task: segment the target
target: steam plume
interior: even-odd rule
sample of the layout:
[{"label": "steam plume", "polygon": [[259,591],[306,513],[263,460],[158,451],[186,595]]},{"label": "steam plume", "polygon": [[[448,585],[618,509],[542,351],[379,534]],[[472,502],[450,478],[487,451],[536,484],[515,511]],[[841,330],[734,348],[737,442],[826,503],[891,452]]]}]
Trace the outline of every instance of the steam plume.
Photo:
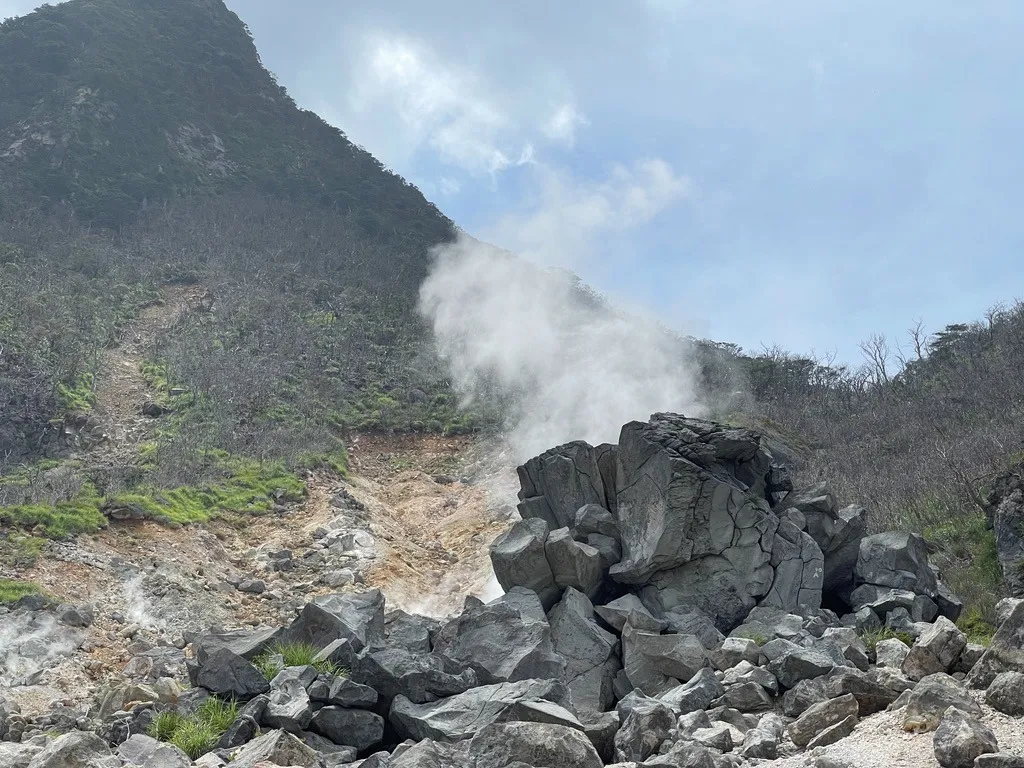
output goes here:
[{"label": "steam plume", "polygon": [[653,412],[670,409],[698,416],[702,411],[686,343],[650,320],[618,312],[582,286],[574,275],[560,270],[542,269],[465,235],[455,242],[435,248],[433,268],[420,290],[420,311],[432,324],[439,353],[449,368],[454,385],[468,405],[482,395],[503,400],[510,419],[508,439],[518,462],[557,444],[580,438],[592,443],[615,442],[622,424],[633,419],[645,419]]}]

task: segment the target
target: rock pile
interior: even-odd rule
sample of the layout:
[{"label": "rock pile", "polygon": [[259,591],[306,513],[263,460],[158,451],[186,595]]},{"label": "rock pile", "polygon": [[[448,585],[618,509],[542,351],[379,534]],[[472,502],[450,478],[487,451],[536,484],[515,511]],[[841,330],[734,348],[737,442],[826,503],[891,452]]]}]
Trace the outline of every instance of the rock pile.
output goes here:
[{"label": "rock pile", "polygon": [[[661,414],[646,424],[628,424],[617,447],[569,443],[520,467],[522,520],[492,545],[494,571],[507,592],[488,604],[470,597],[461,613],[445,621],[389,610],[380,591],[338,592],[315,597],[285,626],[202,632],[183,650],[161,648],[157,658],[130,664],[142,679],[127,682],[56,739],[21,726],[18,743],[0,744],[0,763],[41,768],[60,766],[303,766],[310,768],[600,768],[751,766],[809,751],[823,765],[839,765],[819,751],[851,735],[861,719],[886,709],[896,713],[904,730],[933,733],[934,755],[943,768],[1022,765],[1000,749],[971,688],[984,689],[987,705],[1018,718],[1024,698],[1024,600],[1003,603],[1004,622],[988,648],[972,645],[954,623],[960,607],[929,563],[921,538],[904,532],[867,536],[864,509],[840,508],[823,486],[799,491],[752,432]],[[146,736],[160,712],[194,713],[214,698],[239,702],[238,713],[195,764],[175,747]],[[315,650],[309,665],[267,668],[266,660],[284,647]],[[184,691],[165,675],[183,661],[192,686]],[[0,709],[0,734],[13,715]]]}]

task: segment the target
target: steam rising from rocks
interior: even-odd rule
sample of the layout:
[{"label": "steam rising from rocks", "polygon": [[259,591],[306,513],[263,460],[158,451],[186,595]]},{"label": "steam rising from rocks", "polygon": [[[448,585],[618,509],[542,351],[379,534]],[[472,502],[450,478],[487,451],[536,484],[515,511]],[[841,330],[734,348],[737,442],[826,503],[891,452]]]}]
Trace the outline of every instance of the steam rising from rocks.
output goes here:
[{"label": "steam rising from rocks", "polygon": [[575,275],[561,270],[541,268],[466,236],[460,236],[456,242],[435,247],[433,268],[420,290],[420,312],[432,324],[439,354],[448,367],[453,384],[467,406],[483,396],[501,401],[510,419],[508,438],[517,462],[574,438],[594,443],[615,442],[622,424],[663,409],[701,416],[693,364],[688,355],[686,342],[652,321],[618,311],[580,284]]}]

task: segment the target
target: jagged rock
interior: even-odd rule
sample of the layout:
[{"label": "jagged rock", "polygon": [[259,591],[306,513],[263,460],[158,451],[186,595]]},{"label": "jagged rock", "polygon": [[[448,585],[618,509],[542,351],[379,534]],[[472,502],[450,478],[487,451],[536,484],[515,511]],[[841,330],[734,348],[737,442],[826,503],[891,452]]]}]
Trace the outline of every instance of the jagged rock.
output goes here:
[{"label": "jagged rock", "polygon": [[545,553],[556,584],[560,589],[572,588],[584,593],[591,598],[595,596],[602,580],[601,560],[599,552],[591,546],[576,541],[568,528],[559,528],[549,534],[545,544]]},{"label": "jagged rock", "polygon": [[907,590],[933,597],[938,594],[936,577],[928,562],[926,545],[923,538],[915,533],[903,532],[885,532],[862,538],[855,570],[856,582]]},{"label": "jagged rock", "polygon": [[864,717],[885,709],[897,699],[898,692],[880,682],[873,673],[847,667],[838,667],[826,678],[825,691],[830,698],[836,698],[848,694],[854,696],[858,702],[859,716]]},{"label": "jagged rock", "polygon": [[754,682],[746,682],[728,687],[723,695],[712,703],[716,706],[724,706],[733,708],[743,712],[760,712],[771,708],[774,702],[771,696],[764,687]]},{"label": "jagged rock", "polygon": [[1024,602],[1024,598],[1004,598],[998,601],[995,608],[996,618],[996,628],[1000,627],[1010,616],[1015,608]]},{"label": "jagged rock", "polygon": [[548,524],[543,518],[528,518],[517,522],[505,533],[500,536],[490,545],[490,558],[495,575],[500,585],[507,591],[517,586],[522,586],[537,593],[546,606],[550,607],[557,600],[560,593],[546,555],[545,545],[550,529]]},{"label": "jagged rock", "polygon": [[518,508],[523,519],[541,518],[553,529],[574,526],[577,510],[588,504],[595,504],[606,509],[612,509],[600,466],[603,456],[613,449],[611,445],[593,447],[582,441],[575,441],[552,449],[528,461],[517,469],[521,487]]},{"label": "jagged rock", "polygon": [[740,756],[749,759],[761,759],[776,760],[778,755],[778,749],[785,726],[779,717],[773,713],[763,716],[756,727],[747,731],[744,737],[742,745],[737,751]]},{"label": "jagged rock", "polygon": [[567,660],[554,653],[549,624],[545,621],[526,616],[510,604],[498,602],[472,608],[463,612],[457,621],[453,640],[443,654],[460,667],[472,669],[482,683],[488,684],[529,679],[562,678]]},{"label": "jagged rock", "polygon": [[386,615],[385,620],[386,643],[388,647],[403,649],[413,653],[429,653],[431,649],[431,633],[437,630],[441,624],[438,620],[422,616],[408,614],[403,611],[394,611]]},{"label": "jagged rock", "polygon": [[193,643],[193,651],[196,661],[200,664],[204,664],[210,655],[221,649],[225,649],[247,660],[251,660],[265,651],[279,639],[282,632],[281,628],[271,627],[266,627],[253,630],[236,630],[218,633],[206,633],[198,635]]},{"label": "jagged rock", "polygon": [[1005,753],[1000,752],[998,753],[988,753],[978,756],[974,762],[974,768],[1024,768],[1024,755]]},{"label": "jagged rock", "polygon": [[486,725],[471,740],[469,750],[475,768],[505,768],[517,762],[530,766],[569,766],[581,768],[602,768],[603,763],[596,750],[585,734],[578,730],[560,725],[530,722],[503,722]]},{"label": "jagged rock", "polygon": [[812,648],[798,648],[788,651],[769,663],[767,668],[778,680],[782,687],[788,689],[794,687],[799,681],[824,675],[831,671],[835,665],[834,661],[822,652]]},{"label": "jagged rock", "polygon": [[624,559],[610,569],[612,577],[622,583],[655,586],[666,611],[682,605],[695,607],[714,619],[719,627],[732,628],[769,591],[776,576],[770,562],[778,521],[763,498],[764,477],[770,462],[751,433],[666,414],[656,414],[648,424],[633,422],[622,427],[618,453],[619,462],[618,517]]},{"label": "jagged rock", "polygon": [[614,738],[619,729],[621,722],[618,711],[613,710],[608,712],[581,712],[580,719],[585,733],[604,762],[611,762],[614,758]]},{"label": "jagged rock", "polygon": [[780,521],[775,538],[770,562],[776,573],[770,591],[761,601],[761,605],[793,608],[800,605],[819,606],[821,601],[824,566],[824,558],[818,545],[811,537],[786,518]]},{"label": "jagged rock", "polygon": [[1013,671],[1024,673],[1024,600],[1015,606],[1009,615],[1001,623],[988,648],[972,669],[967,678],[968,685],[975,688],[987,688],[1000,672]]},{"label": "jagged rock", "polygon": [[270,727],[294,733],[304,730],[309,725],[312,714],[310,698],[301,681],[297,676],[279,681],[275,677],[270,695],[262,716],[262,723]]},{"label": "jagged rock", "polygon": [[725,689],[710,667],[704,667],[695,674],[684,684],[668,690],[656,697],[678,714],[684,715],[691,712],[707,709],[717,699],[724,695]]},{"label": "jagged rock", "polygon": [[296,736],[284,731],[276,730],[265,733],[242,746],[230,764],[232,768],[257,768],[262,764],[289,766],[301,766],[301,768],[316,768],[319,764],[319,756],[315,751],[306,745]]},{"label": "jagged rock", "polygon": [[914,605],[916,597],[915,593],[909,590],[892,588],[870,584],[862,584],[851,592],[849,603],[853,609],[858,610],[866,606],[875,612],[878,616],[883,617],[898,608],[903,608],[909,612]]},{"label": "jagged rock", "polygon": [[884,666],[901,669],[904,661],[910,652],[910,648],[902,641],[897,638],[891,638],[879,641],[875,645],[876,664],[879,666]]},{"label": "jagged rock", "polygon": [[966,635],[948,619],[940,616],[934,624],[917,639],[900,668],[910,680],[920,680],[930,674],[949,671],[967,643]]},{"label": "jagged rock", "polygon": [[823,482],[807,489],[789,494],[780,506],[788,512],[795,510],[805,522],[800,530],[805,530],[821,550],[824,560],[823,590],[836,590],[852,581],[851,576],[858,557],[860,542],[866,533],[867,523],[867,513],[862,507],[851,505],[839,510],[834,497]]},{"label": "jagged rock", "polygon": [[986,649],[984,645],[968,642],[952,669],[952,673],[960,673],[967,674],[981,658]]},{"label": "jagged rock", "polygon": [[855,715],[850,715],[841,721],[824,729],[818,734],[807,744],[807,749],[812,750],[830,745],[852,734],[858,722],[858,717]]},{"label": "jagged rock", "polygon": [[943,582],[938,581],[938,593],[935,598],[935,601],[940,615],[944,616],[950,620],[956,622],[961,615],[964,607],[963,603]]},{"label": "jagged rock", "polygon": [[391,706],[389,720],[400,737],[418,740],[455,741],[469,738],[486,725],[497,720],[505,709],[516,702],[541,699],[558,704],[568,703],[568,692],[563,683],[555,680],[528,680],[518,682],[481,686],[431,703],[417,704],[402,696],[397,696]]},{"label": "jagged rock", "polygon": [[378,698],[378,692],[372,687],[360,684],[342,676],[336,676],[330,684],[328,701],[332,704],[339,706],[351,708],[371,708],[376,705]]},{"label": "jagged rock", "polygon": [[1021,471],[1019,466],[995,476],[986,501],[986,513],[987,521],[995,536],[996,547],[1006,584],[1011,594],[1018,599],[1024,597],[1024,482]]},{"label": "jagged rock", "polygon": [[698,729],[692,733],[690,738],[695,742],[709,748],[714,749],[720,752],[731,752],[734,746],[731,727],[724,723],[714,723],[710,727]]},{"label": "jagged rock", "polygon": [[722,682],[726,687],[749,682],[755,682],[773,695],[777,695],[779,691],[778,679],[768,670],[745,661],[725,672],[722,678]]},{"label": "jagged rock", "polygon": [[621,762],[630,760],[641,762],[656,753],[676,725],[676,718],[670,709],[659,701],[640,695],[632,694],[620,702],[618,708],[622,724],[614,739],[615,759]]},{"label": "jagged rock", "polygon": [[[546,621],[546,610],[537,593],[523,587],[514,587],[506,593],[491,601],[491,605],[498,602],[506,603],[514,608],[525,618],[540,621]],[[455,639],[453,633],[451,639]]]},{"label": "jagged rock", "polygon": [[88,766],[91,761],[98,761],[113,754],[107,744],[95,734],[86,732],[72,731],[56,738],[33,757],[29,763],[29,768],[69,768],[69,766]]},{"label": "jagged rock", "polygon": [[309,724],[309,729],[329,739],[336,744],[354,747],[361,752],[382,742],[384,730],[384,719],[375,713],[359,709],[350,709],[333,706],[326,706],[316,711]]},{"label": "jagged rock", "polygon": [[725,639],[720,647],[708,654],[713,666],[721,671],[728,670],[743,661],[757,664],[760,654],[759,646],[752,640],[741,637],[730,637]]},{"label": "jagged rock", "polygon": [[977,757],[983,754],[998,752],[998,746],[996,738],[992,731],[979,720],[967,714],[953,705],[945,711],[933,737],[935,758],[943,768],[972,768]]},{"label": "jagged rock", "polygon": [[[635,611],[648,617],[653,621],[657,621],[637,595],[628,593],[602,606],[595,606],[595,611],[600,618],[617,631],[621,633],[630,614]],[[662,623],[658,629],[664,629],[666,625]]]},{"label": "jagged rock", "polygon": [[231,749],[241,746],[254,738],[260,731],[258,719],[262,717],[262,713],[256,716],[240,713],[235,720],[220,737],[217,743],[217,747],[223,749]]},{"label": "jagged rock", "polygon": [[589,534],[585,539],[585,543],[593,548],[598,552],[600,564],[601,572],[606,573],[614,565],[620,562],[622,554],[620,543],[615,539],[599,534]]},{"label": "jagged rock", "polygon": [[283,634],[286,641],[308,643],[319,649],[338,639],[348,639],[356,653],[368,647],[381,647],[385,638],[384,625],[385,598],[379,590],[374,589],[359,593],[334,593],[316,596],[304,606],[299,615]]},{"label": "jagged rock", "polygon": [[981,716],[981,709],[961,684],[953,678],[943,673],[935,673],[924,678],[908,693],[906,707],[904,712],[903,725],[904,730],[920,732],[934,731],[945,712],[949,707],[955,707],[966,713],[976,716]]},{"label": "jagged rock", "polygon": [[678,609],[663,612],[662,617],[667,625],[666,629],[670,632],[683,635],[695,635],[704,647],[709,651],[717,649],[725,639],[724,635],[717,629],[709,617],[696,610],[686,611]]},{"label": "jagged rock", "polygon": [[611,538],[615,541],[619,541],[619,530],[614,517],[607,509],[595,504],[588,504],[577,510],[572,528],[574,536],[584,538],[592,534],[596,534]]},{"label": "jagged rock", "polygon": [[0,764],[8,768],[28,768],[32,760],[44,748],[34,744],[25,744],[6,742],[0,742]]},{"label": "jagged rock", "polygon": [[477,674],[471,669],[464,669],[458,675],[447,673],[444,658],[438,654],[418,655],[396,648],[363,655],[356,659],[351,669],[350,680],[377,691],[386,706],[400,694],[415,703],[424,703],[444,697],[462,693],[478,685]]},{"label": "jagged rock", "polygon": [[1003,713],[1016,717],[1024,716],[1024,673],[1010,671],[998,674],[986,690],[986,701],[989,705]]},{"label": "jagged rock", "polygon": [[785,692],[782,698],[782,709],[785,715],[796,718],[810,707],[829,698],[826,688],[826,680],[822,677],[801,680],[791,689]]},{"label": "jagged rock", "polygon": [[698,639],[691,635],[664,635],[635,626],[633,621],[642,621],[642,617],[633,613],[623,629],[622,642],[622,657],[625,673],[631,685],[648,695],[655,696],[679,685],[681,680],[688,680],[700,669],[708,663],[705,650]]},{"label": "jagged rock", "polygon": [[859,706],[856,698],[851,693],[816,704],[807,709],[800,717],[788,726],[787,733],[794,743],[800,747],[806,747],[810,741],[826,729],[839,723],[852,716],[855,723],[859,710]]},{"label": "jagged rock", "polygon": [[194,684],[222,697],[246,701],[271,690],[269,683],[256,667],[242,657],[223,647],[208,656],[205,662],[199,667],[194,680]]},{"label": "jagged rock", "polygon": [[183,752],[174,745],[160,742],[153,738],[140,734],[135,734],[117,747],[117,754],[130,765],[146,766],[146,768],[192,768],[192,760]]},{"label": "jagged rock", "polygon": [[871,609],[865,606],[859,609],[853,613],[844,615],[841,620],[842,625],[854,628],[858,633],[863,634],[875,631],[882,627],[882,622],[876,613]]},{"label": "jagged rock", "polygon": [[560,601],[550,612],[549,618],[554,652],[566,659],[565,679],[577,709],[606,711],[614,701],[612,684],[615,674],[621,667],[615,652],[618,642],[614,635],[598,627],[594,617],[594,607],[586,595],[569,587]]},{"label": "jagged rock", "polygon": [[568,727],[583,732],[584,727],[581,721],[571,712],[563,706],[545,700],[514,702],[502,711],[495,722],[524,722],[550,724]]}]

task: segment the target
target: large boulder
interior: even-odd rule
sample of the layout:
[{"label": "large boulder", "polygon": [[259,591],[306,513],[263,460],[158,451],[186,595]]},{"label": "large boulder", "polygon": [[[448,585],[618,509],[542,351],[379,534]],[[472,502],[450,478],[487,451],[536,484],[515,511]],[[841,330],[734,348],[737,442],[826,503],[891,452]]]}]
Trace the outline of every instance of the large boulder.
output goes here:
[{"label": "large boulder", "polygon": [[508,531],[497,538],[490,546],[490,558],[495,575],[500,585],[507,591],[517,586],[528,588],[537,593],[548,607],[557,600],[560,590],[557,586],[546,554],[545,545],[550,529],[548,523],[542,518],[528,518],[516,522]]},{"label": "large boulder", "polygon": [[587,736],[579,730],[561,725],[530,722],[504,722],[489,724],[473,737],[468,749],[474,768],[507,768],[513,765],[589,768],[602,768],[603,762]]},{"label": "large boulder", "polygon": [[661,634],[658,630],[658,625],[645,620],[640,614],[632,614],[624,627],[622,637],[622,657],[625,674],[631,686],[650,696],[656,696],[680,685],[681,681],[688,680],[702,668],[709,665],[706,650],[695,635]]},{"label": "large boulder", "polygon": [[[593,447],[582,441],[575,441],[552,449],[528,461],[517,469],[521,487],[518,508],[522,518],[540,518],[552,528],[573,527],[578,509],[589,504],[595,504],[606,509],[611,508],[601,465],[609,466],[604,456],[614,455],[614,447],[607,445]],[[614,479],[612,475],[612,486],[614,490]]]},{"label": "large boulder", "polygon": [[385,639],[384,607],[386,602],[383,595],[377,588],[359,593],[333,593],[314,597],[303,609],[284,634],[285,641],[308,643],[319,649],[338,639],[348,640],[354,651],[359,652],[368,647],[382,647]]},{"label": "large boulder", "polygon": [[640,694],[632,693],[619,703],[618,708],[622,724],[614,739],[615,758],[620,762],[631,761],[641,762],[657,752],[676,726],[676,718],[672,710],[658,700],[648,698]]},{"label": "large boulder", "polygon": [[[351,669],[351,680],[377,692],[387,707],[395,697],[401,695],[416,703],[424,703],[463,692],[478,685],[477,674],[471,669],[464,669],[455,675],[447,671],[444,657],[439,654],[415,654],[403,649],[395,648],[361,655],[355,661]],[[332,696],[335,689],[331,687]]]},{"label": "large boulder", "polygon": [[1023,467],[1019,466],[1012,470],[1001,473],[993,480],[991,489],[986,500],[986,514],[988,523],[995,536],[997,553],[1003,570],[1004,580],[1012,595],[1018,598],[1024,597],[1024,478],[1022,474]]},{"label": "large boulder", "polygon": [[796,509],[805,521],[804,529],[820,548],[824,559],[823,589],[829,591],[838,590],[851,583],[853,571],[859,555],[860,543],[866,534],[867,524],[867,513],[863,507],[852,505],[839,509],[835,499],[823,482],[810,488],[789,494],[779,506],[786,509]]},{"label": "large boulder", "polygon": [[276,765],[299,766],[303,768],[315,768],[321,764],[318,753],[304,743],[295,735],[277,729],[267,732],[248,742],[237,751],[231,762],[232,768],[256,768],[260,765]]},{"label": "large boulder", "polygon": [[987,688],[999,673],[1011,671],[1024,673],[1024,600],[1015,606],[999,627],[987,649],[968,674],[967,681],[970,686],[976,688]]},{"label": "large boulder", "polygon": [[1015,717],[1024,717],[1024,673],[1010,671],[999,673],[986,690],[986,702],[996,710]]},{"label": "large boulder", "polygon": [[488,684],[529,679],[560,678],[564,675],[566,660],[554,653],[549,623],[545,620],[521,611],[508,602],[500,601],[467,609],[458,619],[452,641],[443,654],[458,666],[472,669],[482,683]]},{"label": "large boulder", "polygon": [[221,649],[226,649],[247,660],[251,660],[271,646],[278,640],[282,633],[281,628],[272,627],[249,630],[234,630],[217,633],[208,632],[198,635],[193,642],[193,655],[197,662],[201,664],[213,653]]},{"label": "large boulder", "polygon": [[941,615],[916,641],[902,664],[902,671],[910,680],[919,681],[928,675],[940,672],[948,672],[959,657],[968,642],[965,634],[951,621]]},{"label": "large boulder", "polygon": [[193,764],[191,759],[183,752],[174,745],[160,742],[153,738],[140,734],[134,734],[117,747],[117,754],[129,765],[145,766],[149,768],[190,768]]},{"label": "large boulder", "polygon": [[550,533],[545,544],[545,552],[557,587],[561,589],[573,588],[593,598],[596,594],[602,580],[601,556],[598,550],[587,544],[575,541],[569,528],[560,528]]},{"label": "large boulder", "polygon": [[770,592],[762,599],[762,605],[775,606],[788,609],[803,605],[818,607],[821,603],[824,568],[824,558],[821,550],[813,538],[788,519],[782,519],[775,537],[770,563],[774,569],[774,579]]},{"label": "large boulder", "polygon": [[202,664],[196,669],[193,680],[194,684],[223,697],[247,701],[270,690],[269,683],[260,671],[247,660],[224,647],[211,653]]},{"label": "large boulder", "polygon": [[94,761],[98,761],[113,754],[106,742],[93,733],[73,731],[58,737],[32,758],[28,768],[68,768],[72,766],[87,766]]},{"label": "large boulder", "polygon": [[852,694],[847,694],[837,698],[831,699],[812,706],[804,712],[801,716],[788,726],[787,732],[794,743],[800,747],[805,747],[816,737],[828,728],[837,724],[853,716],[855,722],[859,711],[858,702]]},{"label": "large boulder", "polygon": [[981,716],[981,709],[961,683],[955,679],[943,673],[935,673],[924,678],[912,689],[908,695],[903,716],[903,728],[908,731],[923,732],[935,731],[947,709],[954,707],[970,715]]},{"label": "large boulder", "polygon": [[505,710],[518,702],[544,700],[559,704],[571,703],[565,684],[555,680],[526,680],[518,682],[483,686],[430,703],[415,704],[403,696],[396,697],[391,707],[389,720],[400,738],[411,738],[415,740],[430,739],[437,741],[452,742],[470,738],[488,724],[499,720]]},{"label": "large boulder", "polygon": [[937,579],[929,564],[925,541],[919,534],[908,532],[885,532],[866,537],[861,540],[855,571],[855,579],[858,584],[869,584],[910,591],[935,598],[939,592]]},{"label": "large boulder", "polygon": [[978,719],[954,707],[948,707],[933,737],[934,754],[941,768],[973,768],[976,758],[983,754],[998,752],[997,739],[991,730]]},{"label": "large boulder", "polygon": [[565,593],[561,601],[550,611],[549,618],[554,652],[566,659],[565,679],[575,707],[579,710],[606,711],[614,701],[612,682],[621,665],[616,654],[618,639],[611,633],[599,627],[596,622],[594,607],[586,595],[570,587]]},{"label": "large boulder", "polygon": [[327,706],[317,710],[310,722],[310,730],[339,745],[352,746],[361,752],[382,742],[384,731],[384,719],[375,713],[359,709],[351,709],[333,706]]}]

